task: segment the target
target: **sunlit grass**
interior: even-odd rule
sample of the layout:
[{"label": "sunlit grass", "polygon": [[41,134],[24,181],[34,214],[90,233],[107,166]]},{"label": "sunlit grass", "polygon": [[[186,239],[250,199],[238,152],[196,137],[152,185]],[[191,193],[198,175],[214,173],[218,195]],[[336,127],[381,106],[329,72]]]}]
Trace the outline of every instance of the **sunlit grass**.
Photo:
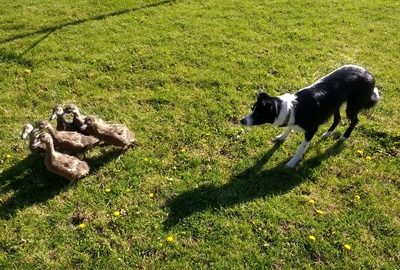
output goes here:
[{"label": "sunlit grass", "polygon": [[[396,1],[171,1],[57,1],[3,0],[0,12],[0,188],[0,265],[5,269],[57,269],[62,268],[203,269],[268,268],[287,269],[310,268],[395,268],[400,258],[399,190],[400,120],[398,116],[400,44],[400,4]],[[374,74],[383,99],[376,108],[361,115],[359,124],[348,141],[340,146],[334,140],[347,128],[344,120],[331,139],[318,139],[329,125],[322,126],[301,163],[292,171],[282,167],[294,153],[302,138],[301,134],[292,133],[284,144],[274,146],[270,140],[281,131],[267,126],[249,129],[239,125],[238,119],[249,112],[256,91],[262,88],[274,95],[296,91],[343,64],[349,63],[363,65]],[[95,114],[107,121],[124,123],[135,132],[139,146],[123,153],[112,147],[92,149],[86,157],[93,171],[88,177],[72,185],[46,171],[41,157],[30,155],[26,143],[19,139],[20,128],[25,123],[49,118],[53,104],[77,103],[85,114]]]}]

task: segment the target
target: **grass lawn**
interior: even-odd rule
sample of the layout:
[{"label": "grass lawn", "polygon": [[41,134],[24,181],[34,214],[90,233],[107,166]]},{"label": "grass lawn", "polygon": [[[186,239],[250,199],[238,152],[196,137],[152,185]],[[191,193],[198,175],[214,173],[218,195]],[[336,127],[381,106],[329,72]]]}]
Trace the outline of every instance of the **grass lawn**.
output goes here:
[{"label": "grass lawn", "polygon": [[[307,1],[303,0],[241,1],[74,0],[2,0],[0,11],[0,236],[0,268],[5,269],[267,269],[335,268],[340,269],[397,269],[400,264],[400,119],[399,115],[400,87],[400,2],[395,0],[371,1]],[[270,140],[282,130],[268,126],[244,129],[237,120],[249,112],[256,90],[263,88],[275,95],[296,91],[343,64],[361,64],[373,73],[383,98],[375,108],[360,115],[360,122],[348,141],[341,145],[334,140],[346,129],[347,121],[338,127],[334,137],[326,140],[318,139],[331,123],[321,127],[303,160],[293,171],[282,167],[294,153],[302,139],[302,134],[294,133],[282,145],[274,145]],[[112,146],[89,150],[87,160],[92,169],[89,176],[72,184],[46,171],[41,157],[30,154],[26,143],[18,138],[22,124],[49,118],[53,104],[75,102],[85,114],[95,114],[110,122],[122,122],[134,131],[140,146],[122,153]]]}]

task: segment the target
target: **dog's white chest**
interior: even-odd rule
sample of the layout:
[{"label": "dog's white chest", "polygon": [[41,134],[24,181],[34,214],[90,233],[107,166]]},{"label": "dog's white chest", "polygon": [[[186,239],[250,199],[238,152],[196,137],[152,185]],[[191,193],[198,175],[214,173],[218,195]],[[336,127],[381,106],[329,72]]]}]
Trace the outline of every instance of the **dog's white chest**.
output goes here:
[{"label": "dog's white chest", "polygon": [[287,93],[285,94],[277,97],[282,101],[281,106],[279,113],[274,122],[273,125],[278,126],[280,126],[287,121],[287,125],[290,126],[294,124],[295,122],[294,113],[293,108],[294,110],[294,105],[296,98],[296,96],[292,94]]}]

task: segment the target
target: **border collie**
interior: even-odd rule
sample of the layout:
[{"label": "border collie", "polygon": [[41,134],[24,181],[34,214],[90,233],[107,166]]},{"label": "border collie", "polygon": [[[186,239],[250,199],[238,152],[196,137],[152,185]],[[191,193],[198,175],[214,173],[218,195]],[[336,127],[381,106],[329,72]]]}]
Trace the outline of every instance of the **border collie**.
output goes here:
[{"label": "border collie", "polygon": [[350,120],[349,126],[340,139],[344,141],[348,139],[358,121],[358,113],[363,109],[367,109],[373,107],[380,99],[378,90],[375,86],[375,80],[371,73],[362,67],[353,65],[346,65],[337,69],[331,73],[320,79],[313,84],[300,90],[294,94],[286,94],[276,97],[270,96],[266,93],[262,92],[257,94],[257,100],[252,108],[252,112],[240,121],[243,125],[248,126],[259,125],[267,123],[280,127],[286,127],[286,131],[275,138],[276,142],[285,140],[292,130],[299,130],[304,132],[305,138],[290,161],[285,166],[289,168],[294,168],[301,159],[304,153],[309,146],[311,140],[317,131],[319,125],[325,122],[333,115],[333,122],[329,129],[323,134],[323,138],[328,138],[341,120],[340,112],[340,108],[343,103],[347,102],[346,111],[346,115]]}]

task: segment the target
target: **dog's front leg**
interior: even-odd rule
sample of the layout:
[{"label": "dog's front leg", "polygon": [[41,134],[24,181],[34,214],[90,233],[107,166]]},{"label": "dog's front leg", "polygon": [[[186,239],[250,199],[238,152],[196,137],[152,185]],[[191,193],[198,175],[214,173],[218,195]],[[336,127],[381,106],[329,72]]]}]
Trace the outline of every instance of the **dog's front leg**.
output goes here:
[{"label": "dog's front leg", "polygon": [[312,132],[306,132],[305,137],[305,138],[297,150],[295,154],[292,158],[288,163],[286,163],[285,167],[290,168],[294,168],[297,164],[302,158],[307,149],[308,149],[310,142],[316,131],[316,130]]},{"label": "dog's front leg", "polygon": [[273,141],[276,142],[280,142],[285,140],[291,132],[292,130],[293,129],[288,127],[285,132],[275,137]]}]

